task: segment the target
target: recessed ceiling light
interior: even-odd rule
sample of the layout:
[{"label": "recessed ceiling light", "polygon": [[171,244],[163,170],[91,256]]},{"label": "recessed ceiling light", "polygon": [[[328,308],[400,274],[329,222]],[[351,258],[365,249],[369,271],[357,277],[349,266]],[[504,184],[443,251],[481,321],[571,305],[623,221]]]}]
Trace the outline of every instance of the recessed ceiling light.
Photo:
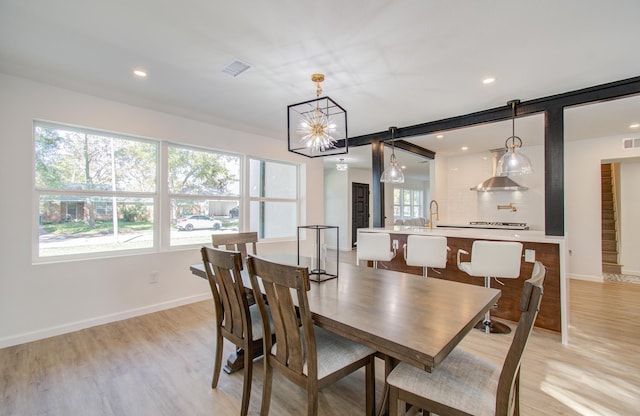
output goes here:
[{"label": "recessed ceiling light", "polygon": [[147,73],[145,71],[138,69],[137,69],[133,71],[133,74],[137,76],[138,77],[142,78],[146,78],[147,77]]},{"label": "recessed ceiling light", "polygon": [[490,84],[494,83],[496,79],[493,77],[489,77],[482,80],[483,84]]},{"label": "recessed ceiling light", "polygon": [[461,147],[461,150],[465,151],[469,149],[468,146],[465,146]]},{"label": "recessed ceiling light", "polygon": [[440,134],[438,135],[436,135],[436,139],[443,139],[444,137],[444,135]]},{"label": "recessed ceiling light", "polygon": [[630,125],[629,128],[636,129],[634,128],[638,128],[640,127],[640,123],[634,123]]},{"label": "recessed ceiling light", "polygon": [[406,169],[406,165],[401,165],[401,169]]}]

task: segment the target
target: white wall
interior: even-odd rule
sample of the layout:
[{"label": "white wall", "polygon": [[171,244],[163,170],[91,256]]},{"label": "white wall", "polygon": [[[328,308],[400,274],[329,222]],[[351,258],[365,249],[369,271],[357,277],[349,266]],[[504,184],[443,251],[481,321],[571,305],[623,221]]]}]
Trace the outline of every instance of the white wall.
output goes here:
[{"label": "white wall", "polygon": [[620,164],[620,193],[621,199],[620,204],[620,220],[621,251],[620,262],[623,266],[622,271],[627,274],[640,275],[640,239],[640,160],[636,159],[630,160],[622,160]]},{"label": "white wall", "polygon": [[[241,153],[250,152],[256,156],[306,163],[306,189],[323,189],[323,172],[322,161],[301,157],[287,152],[285,142],[127,105],[0,74],[0,140],[3,148],[0,154],[0,187],[3,196],[0,208],[3,230],[0,240],[0,348],[190,302],[210,297],[207,282],[190,275],[189,265],[200,261],[198,250],[194,248],[150,254],[36,265],[32,265],[32,225],[36,219],[33,215],[33,119],[39,119],[178,142]],[[305,202],[307,209],[304,214],[306,223],[322,223],[324,216],[322,191],[307,193]],[[148,284],[148,276],[151,269],[159,271],[158,284]],[[295,250],[295,241],[288,241],[280,245]],[[269,245],[264,251],[280,250]]]},{"label": "white wall", "polygon": [[[342,251],[350,249],[349,231],[351,222],[349,197],[351,190],[351,185],[349,181],[349,171],[338,171],[335,168],[331,169],[325,169],[324,185],[325,205],[325,220],[323,224],[339,227],[339,246]],[[328,248],[336,249],[335,232],[330,230],[325,232],[325,240]]]},{"label": "white wall", "polygon": [[[602,281],[601,264],[602,260],[601,249],[601,191],[600,184],[601,180],[600,167],[602,161],[620,161],[627,158],[636,158],[640,156],[640,149],[622,149],[622,136],[569,142],[565,144],[565,231],[567,239],[569,253],[568,262],[568,276],[574,278],[598,281]],[[637,255],[640,249],[637,241],[629,247],[624,241],[625,251],[630,249],[630,256]],[[625,195],[630,193],[637,194],[638,187],[631,184],[632,192],[623,191]],[[624,224],[623,235],[627,234],[627,228]],[[638,222],[632,223],[631,227],[638,227]],[[636,207],[635,216],[640,211]],[[628,210],[626,204],[623,212]],[[636,185],[640,179],[636,178]],[[639,229],[635,228],[636,235]]]}]

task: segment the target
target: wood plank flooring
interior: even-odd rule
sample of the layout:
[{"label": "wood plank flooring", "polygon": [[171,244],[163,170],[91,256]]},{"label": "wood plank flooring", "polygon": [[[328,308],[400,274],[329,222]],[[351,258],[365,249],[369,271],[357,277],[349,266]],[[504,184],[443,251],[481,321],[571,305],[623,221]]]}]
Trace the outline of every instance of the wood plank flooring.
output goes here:
[{"label": "wood plank flooring", "polygon": [[[213,360],[213,308],[210,300],[198,303],[0,350],[0,415],[239,415],[243,374],[221,375],[218,389],[210,389]],[[535,329],[523,360],[521,382],[521,415],[638,415],[640,407],[640,285],[629,283],[601,283],[570,281],[571,317],[569,346],[561,345],[559,335]],[[320,415],[361,415],[364,411],[364,372],[360,371],[322,391],[320,398]],[[304,414],[306,396],[301,390],[275,373],[271,414],[281,416]],[[511,335],[490,335],[473,330],[461,345],[496,362],[506,353]],[[258,415],[262,388],[262,360],[256,360],[250,414]],[[380,398],[383,365],[380,360],[377,364],[377,393]],[[233,350],[231,344],[225,344],[224,357]]]}]

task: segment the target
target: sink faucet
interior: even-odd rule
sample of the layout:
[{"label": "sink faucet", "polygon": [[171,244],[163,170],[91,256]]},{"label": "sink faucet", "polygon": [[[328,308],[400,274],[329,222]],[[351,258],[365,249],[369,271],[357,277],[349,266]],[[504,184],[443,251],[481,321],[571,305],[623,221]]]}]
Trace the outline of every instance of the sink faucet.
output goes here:
[{"label": "sink faucet", "polygon": [[[436,200],[432,200],[430,201],[429,216],[429,229],[432,230],[433,228],[434,220],[440,221],[439,220],[439,209],[438,204]],[[435,211],[433,208],[435,204]],[[435,215],[435,220],[434,217],[434,213]]]}]

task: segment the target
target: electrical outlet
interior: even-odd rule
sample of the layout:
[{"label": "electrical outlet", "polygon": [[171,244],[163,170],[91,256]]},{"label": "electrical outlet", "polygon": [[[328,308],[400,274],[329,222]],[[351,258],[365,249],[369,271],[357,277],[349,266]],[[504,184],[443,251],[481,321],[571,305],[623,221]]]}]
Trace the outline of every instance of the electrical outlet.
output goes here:
[{"label": "electrical outlet", "polygon": [[149,275],[149,283],[152,284],[158,283],[158,272],[156,271],[152,271]]},{"label": "electrical outlet", "polygon": [[399,244],[398,240],[393,240],[392,243],[392,247],[397,250],[399,246]]},{"label": "electrical outlet", "polygon": [[529,262],[531,263],[535,262],[535,250],[527,249],[525,249],[525,262]]}]

